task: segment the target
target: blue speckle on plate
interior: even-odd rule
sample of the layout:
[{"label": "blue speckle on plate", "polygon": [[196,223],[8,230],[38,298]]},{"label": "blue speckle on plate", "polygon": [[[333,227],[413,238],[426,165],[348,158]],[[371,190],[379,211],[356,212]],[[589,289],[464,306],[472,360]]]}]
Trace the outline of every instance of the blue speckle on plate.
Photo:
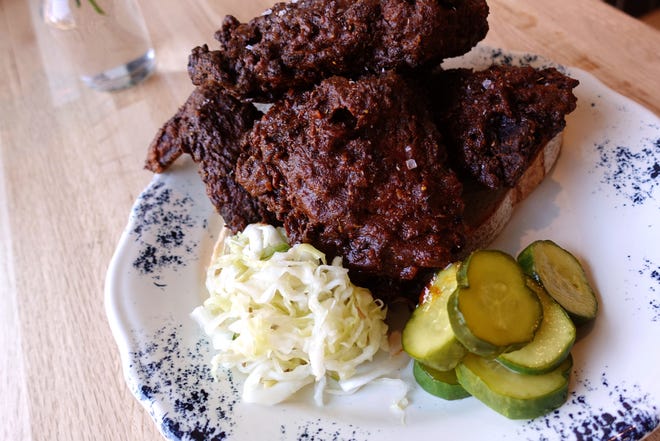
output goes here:
[{"label": "blue speckle on plate", "polygon": [[280,428],[282,439],[292,439],[292,435],[289,430],[290,426],[294,426],[295,438],[298,441],[357,441],[373,439],[371,434],[367,433],[351,425],[339,425],[335,423],[328,423],[327,421],[313,420],[298,425],[282,426]]},{"label": "blue speckle on plate", "polygon": [[628,201],[624,205],[630,204],[634,206],[643,204],[650,199],[655,199],[655,193],[660,186],[660,139],[648,140],[648,144],[643,146],[611,145],[610,141],[606,141],[595,147],[600,156],[597,166],[605,170],[601,182],[614,188],[617,194],[623,197]]},{"label": "blue speckle on plate", "polygon": [[654,322],[660,321],[660,265],[651,261],[650,259],[646,258],[641,268],[638,272],[639,274],[650,278],[651,283],[649,291],[650,296],[648,302],[649,308],[652,314],[651,320]]},{"label": "blue speckle on plate", "polygon": [[129,366],[136,374],[135,393],[156,420],[160,422],[160,430],[170,440],[205,440],[216,441],[229,439],[235,425],[234,416],[234,408],[240,399],[240,394],[234,383],[231,373],[227,372],[222,384],[229,385],[228,390],[218,391],[209,366],[211,348],[204,338],[190,345],[180,339],[179,334],[183,325],[173,326],[165,326],[149,338],[143,338],[139,340],[147,343],[141,349],[130,353],[131,360]]},{"label": "blue speckle on plate", "polygon": [[174,268],[185,264],[187,256],[193,255],[197,242],[187,240],[186,231],[195,227],[200,220],[191,215],[194,200],[189,196],[185,195],[177,196],[174,191],[161,181],[154,181],[140,196],[133,210],[134,225],[131,231],[135,241],[141,245],[132,266],[142,274],[153,275],[157,280],[159,270],[166,267]]},{"label": "blue speckle on plate", "polygon": [[492,63],[496,64],[512,66],[512,65],[519,66],[533,66],[537,68],[544,68],[553,67],[565,73],[566,71],[564,67],[545,59],[535,54],[512,54],[504,51],[501,49],[497,48],[492,50],[491,55],[490,55]]},{"label": "blue speckle on plate", "polygon": [[[559,435],[561,440],[590,441],[616,440],[621,441],[638,441],[660,424],[660,418],[657,407],[652,403],[650,397],[641,391],[638,386],[627,386],[619,382],[614,383],[608,380],[607,373],[602,372],[599,384],[594,384],[587,379],[578,380],[589,394],[572,392],[568,399],[567,403],[550,414],[531,421],[524,426],[525,436],[530,440],[547,440],[544,434],[550,430]],[[604,405],[600,400],[598,405],[591,403],[589,398],[594,392],[607,394],[607,398]],[[531,431],[534,435],[527,433]]]}]

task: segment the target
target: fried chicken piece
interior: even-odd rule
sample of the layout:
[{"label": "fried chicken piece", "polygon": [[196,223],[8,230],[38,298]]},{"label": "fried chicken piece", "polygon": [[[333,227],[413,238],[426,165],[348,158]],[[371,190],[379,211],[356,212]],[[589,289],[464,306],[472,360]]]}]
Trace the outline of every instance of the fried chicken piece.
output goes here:
[{"label": "fried chicken piece", "polygon": [[565,116],[576,108],[576,99],[571,90],[577,86],[578,82],[553,68],[535,69],[531,67],[493,66],[485,70],[476,72],[466,69],[459,69],[442,72],[433,78],[430,89],[437,117],[438,127],[444,137],[455,168],[467,172],[480,183],[490,188],[513,187],[541,148],[565,127]]},{"label": "fried chicken piece", "polygon": [[201,84],[209,80],[217,81],[239,98],[270,102],[280,97],[290,89],[306,88],[332,75],[353,77],[370,72],[374,73],[391,69],[407,71],[433,66],[445,58],[463,54],[484,38],[488,30],[488,7],[485,0],[300,0],[296,2],[275,4],[265,15],[257,17],[246,23],[241,23],[233,16],[225,17],[222,27],[214,34],[221,46],[220,50],[211,50],[205,45],[194,49],[189,59],[189,73],[194,84]]},{"label": "fried chicken piece", "polygon": [[235,181],[234,168],[241,149],[240,139],[262,114],[251,104],[244,104],[229,95],[217,84],[207,83],[196,88],[181,108],[159,131],[149,147],[145,168],[157,173],[163,172],[180,156],[184,153],[190,154],[195,162],[199,163],[199,173],[206,185],[209,198],[230,229],[235,232],[243,229],[247,224],[255,222],[274,222],[274,218],[258,201],[253,198]]},{"label": "fried chicken piece", "polygon": [[252,195],[260,200],[283,222],[292,243],[307,241],[330,256],[342,256],[344,263],[355,275],[382,276],[397,279],[413,279],[421,268],[439,268],[452,261],[462,245],[463,237],[461,185],[454,173],[444,166],[446,155],[439,136],[424,101],[400,75],[391,72],[354,81],[341,77],[330,77],[308,92],[294,93],[273,105],[245,139],[246,149],[239,159],[236,171],[237,181]]}]

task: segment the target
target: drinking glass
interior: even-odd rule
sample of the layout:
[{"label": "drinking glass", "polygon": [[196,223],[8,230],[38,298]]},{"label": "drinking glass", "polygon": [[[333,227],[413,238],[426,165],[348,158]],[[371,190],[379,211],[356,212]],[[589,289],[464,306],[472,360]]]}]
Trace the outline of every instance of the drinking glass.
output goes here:
[{"label": "drinking glass", "polygon": [[77,70],[80,77],[85,84],[94,89],[105,91],[121,89],[138,83],[150,75],[155,67],[155,55],[142,13],[136,0],[43,0],[42,11],[44,21],[52,31],[53,37],[64,50]]}]

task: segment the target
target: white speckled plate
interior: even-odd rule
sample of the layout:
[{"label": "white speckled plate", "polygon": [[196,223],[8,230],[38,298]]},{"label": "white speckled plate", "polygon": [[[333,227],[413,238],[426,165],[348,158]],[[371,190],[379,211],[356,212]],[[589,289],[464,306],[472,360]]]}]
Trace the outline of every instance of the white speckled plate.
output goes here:
[{"label": "white speckled plate", "polygon": [[[193,163],[182,161],[165,174],[156,177],[137,200],[108,271],[106,285],[106,311],[120,351],[127,383],[134,396],[142,403],[166,438],[188,440],[397,440],[442,434],[447,439],[477,440],[522,439],[565,440],[638,439],[659,424],[660,306],[660,120],[652,113],[612,91],[584,71],[571,68],[565,70],[580,81],[578,108],[568,118],[563,150],[556,167],[537,190],[522,204],[494,246],[515,253],[532,240],[549,237],[574,252],[584,263],[600,294],[601,312],[592,329],[584,330],[573,352],[575,364],[568,403],[552,414],[529,421],[509,421],[472,398],[448,403],[425,394],[410,381],[409,402],[404,419],[389,408],[398,393],[390,383],[375,384],[349,397],[333,398],[321,409],[304,393],[274,408],[240,403],[240,380],[228,372],[217,382],[212,379],[208,365],[211,354],[208,343],[188,313],[204,299],[203,281],[205,265],[222,223],[214,213]],[[480,47],[452,65],[484,67],[492,62],[541,65],[550,64],[538,57]],[[402,378],[410,380],[410,370],[403,371]]]}]

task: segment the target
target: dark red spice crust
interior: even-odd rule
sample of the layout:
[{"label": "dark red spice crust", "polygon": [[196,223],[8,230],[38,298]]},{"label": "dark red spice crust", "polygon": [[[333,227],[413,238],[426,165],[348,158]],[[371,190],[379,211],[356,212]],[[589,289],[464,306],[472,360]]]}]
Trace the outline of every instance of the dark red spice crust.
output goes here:
[{"label": "dark red spice crust", "polygon": [[211,80],[218,82],[238,98],[270,103],[292,89],[307,88],[330,76],[337,75],[353,77],[385,70],[411,71],[434,66],[445,58],[464,54],[485,36],[488,30],[488,6],[484,0],[300,0],[296,2],[277,3],[268,12],[245,23],[240,23],[234,16],[227,16],[215,36],[220,43],[220,50],[211,50],[205,45],[194,48],[190,56],[188,69],[193,83],[199,85]]}]

